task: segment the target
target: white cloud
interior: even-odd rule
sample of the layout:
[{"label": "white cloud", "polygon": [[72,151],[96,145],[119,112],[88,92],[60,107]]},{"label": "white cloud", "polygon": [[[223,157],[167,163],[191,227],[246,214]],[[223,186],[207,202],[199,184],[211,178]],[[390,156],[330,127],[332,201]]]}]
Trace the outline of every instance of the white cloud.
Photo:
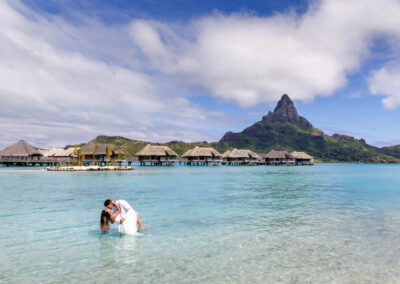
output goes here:
[{"label": "white cloud", "polygon": [[137,20],[132,23],[131,32],[133,41],[156,70],[179,78],[188,85],[202,87],[215,96],[226,100],[235,101],[244,106],[251,106],[261,102],[276,101],[282,93],[288,93],[292,98],[308,101],[317,96],[328,96],[347,84],[347,75],[357,71],[364,59],[368,56],[371,43],[378,36],[385,36],[399,40],[400,32],[400,2],[395,0],[384,0],[380,1],[370,0],[327,0],[314,2],[306,13],[300,16],[294,13],[278,14],[271,17],[261,17],[250,14],[239,14],[227,15],[215,14],[194,20],[183,27],[154,21]]},{"label": "white cloud", "polygon": [[[395,0],[328,0],[311,2],[309,9],[302,16],[292,12],[265,17],[244,13],[226,15],[215,13],[181,24],[137,19],[126,25],[107,25],[81,15],[79,24],[70,23],[61,17],[38,14],[17,1],[0,0],[0,144],[0,148],[21,137],[37,145],[63,146],[53,144],[82,142],[99,134],[122,135],[133,138],[158,141],[177,139],[190,140],[218,139],[224,131],[235,126],[237,117],[219,112],[206,110],[191,101],[192,93],[210,95],[223,101],[232,101],[244,106],[252,106],[264,102],[274,102],[285,92],[295,99],[310,101],[316,96],[328,96],[347,84],[347,76],[358,71],[369,55],[371,45],[376,38],[386,38],[393,51],[393,58],[400,45],[400,2]],[[388,63],[373,72],[369,81],[371,93],[385,96],[383,103],[388,110],[399,106],[399,72]]]},{"label": "white cloud", "polygon": [[[6,146],[8,142],[23,137],[32,143],[55,146],[53,142],[77,143],[101,134],[122,135],[138,139],[146,139],[157,141],[176,139],[196,140],[210,137],[206,130],[207,120],[215,120],[217,128],[225,115],[220,113],[207,111],[180,96],[164,94],[162,81],[145,73],[99,60],[96,54],[92,57],[78,51],[80,46],[86,46],[87,42],[81,43],[80,38],[85,38],[84,34],[58,18],[48,20],[19,5],[24,11],[23,15],[5,2],[0,0],[0,112],[1,146]],[[92,23],[93,29],[99,32],[108,29],[101,25]],[[107,37],[98,42],[101,50],[101,42],[109,42]],[[63,42],[67,43],[68,48],[62,48]],[[109,55],[116,51],[111,49]],[[73,39],[73,31],[77,31]]]},{"label": "white cloud", "polygon": [[369,79],[369,84],[371,93],[384,96],[386,97],[382,99],[382,103],[385,108],[389,110],[394,110],[400,106],[400,68],[394,68],[384,67],[380,69],[375,71],[371,75]]}]

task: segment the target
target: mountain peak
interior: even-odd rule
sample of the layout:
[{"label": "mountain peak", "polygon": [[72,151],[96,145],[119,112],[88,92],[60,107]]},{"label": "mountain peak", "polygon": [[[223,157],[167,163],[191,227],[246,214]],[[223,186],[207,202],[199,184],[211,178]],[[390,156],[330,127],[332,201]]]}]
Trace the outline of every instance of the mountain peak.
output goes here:
[{"label": "mountain peak", "polygon": [[268,115],[264,116],[262,120],[266,122],[270,122],[274,123],[279,122],[283,123],[286,122],[292,123],[300,127],[300,128],[309,129],[313,127],[311,123],[306,120],[306,119],[299,115],[293,102],[287,94],[284,94],[281,98],[273,112],[269,112]]},{"label": "mountain peak", "polygon": [[323,161],[354,161],[388,163],[400,162],[400,146],[380,149],[370,145],[366,144],[365,140],[345,135],[336,134],[332,136],[325,135],[322,131],[314,127],[303,117],[299,115],[293,102],[287,95],[283,95],[274,110],[263,117],[261,121],[257,122],[238,133],[228,132],[220,139],[221,146],[243,149],[250,149],[266,153],[273,149],[277,150],[298,151],[304,151]]},{"label": "mountain peak", "polygon": [[274,113],[284,116],[298,116],[298,114],[295,106],[293,102],[287,94],[284,94],[279,101],[274,111]]}]

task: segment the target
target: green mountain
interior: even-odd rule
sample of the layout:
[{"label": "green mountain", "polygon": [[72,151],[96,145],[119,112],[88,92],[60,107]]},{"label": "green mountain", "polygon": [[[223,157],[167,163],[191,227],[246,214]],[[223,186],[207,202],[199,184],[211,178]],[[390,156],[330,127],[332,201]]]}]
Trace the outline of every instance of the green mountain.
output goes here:
[{"label": "green mountain", "polygon": [[97,136],[92,142],[103,143],[114,144],[123,150],[125,154],[128,158],[134,158],[135,154],[149,143],[156,145],[167,145],[179,155],[181,155],[188,150],[193,148],[197,146],[204,147],[214,147],[217,151],[224,152],[229,147],[223,143],[219,143],[215,142],[209,143],[205,141],[203,142],[191,142],[189,143],[181,141],[172,141],[165,143],[158,143],[148,142],[137,140],[130,140],[130,139],[118,136]]},{"label": "green mountain", "polygon": [[258,122],[238,133],[227,132],[219,142],[196,142],[188,143],[181,141],[173,141],[165,143],[156,143],[134,140],[118,136],[98,136],[92,141],[100,143],[110,143],[114,144],[123,150],[128,158],[133,158],[136,153],[147,144],[151,143],[155,145],[167,145],[180,155],[196,146],[208,147],[212,147],[222,153],[228,149],[239,148],[244,148],[252,150],[259,153],[266,153],[272,149],[278,150],[295,151],[304,151],[313,156],[318,160],[326,162],[355,162],[378,163],[400,163],[400,145],[391,147],[378,148],[367,144],[364,139],[357,139],[351,136],[336,134],[329,136],[322,131],[316,128],[306,119],[299,115],[293,102],[287,95],[283,95],[273,112],[270,112]]},{"label": "green mountain", "polygon": [[221,138],[220,143],[239,148],[248,148],[257,152],[267,152],[273,149],[277,150],[298,151],[304,151],[322,161],[385,163],[394,163],[399,162],[400,155],[396,157],[392,156],[393,151],[388,151],[366,144],[364,139],[358,140],[351,136],[336,134],[330,136],[315,127],[303,117],[299,115],[292,100],[287,95],[283,95],[273,112],[270,112],[260,121],[238,133],[228,132]]},{"label": "green mountain", "polygon": [[400,159],[400,145],[397,145],[393,146],[380,148],[380,152],[386,155],[387,155]]}]

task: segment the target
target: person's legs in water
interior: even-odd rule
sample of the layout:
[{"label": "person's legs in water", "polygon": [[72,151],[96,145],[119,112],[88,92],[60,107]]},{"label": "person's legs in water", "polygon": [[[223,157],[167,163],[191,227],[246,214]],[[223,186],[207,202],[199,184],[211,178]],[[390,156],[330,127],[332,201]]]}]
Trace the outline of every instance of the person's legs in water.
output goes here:
[{"label": "person's legs in water", "polygon": [[138,213],[136,213],[137,215],[137,222],[139,226],[139,229],[146,230],[147,230],[143,225],[141,221],[140,217]]}]

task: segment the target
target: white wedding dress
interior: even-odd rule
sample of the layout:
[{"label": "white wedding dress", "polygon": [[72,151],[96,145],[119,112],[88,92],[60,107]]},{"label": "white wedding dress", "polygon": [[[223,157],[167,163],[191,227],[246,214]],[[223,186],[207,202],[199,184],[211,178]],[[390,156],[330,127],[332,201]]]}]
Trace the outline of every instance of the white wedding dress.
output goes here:
[{"label": "white wedding dress", "polygon": [[120,221],[122,217],[119,215],[116,217],[115,222],[118,222],[119,226],[118,231],[119,229],[119,233],[124,234],[134,235],[138,234],[138,228],[137,217],[137,213],[135,212],[133,212],[126,217],[125,216],[125,220],[121,225]]}]

